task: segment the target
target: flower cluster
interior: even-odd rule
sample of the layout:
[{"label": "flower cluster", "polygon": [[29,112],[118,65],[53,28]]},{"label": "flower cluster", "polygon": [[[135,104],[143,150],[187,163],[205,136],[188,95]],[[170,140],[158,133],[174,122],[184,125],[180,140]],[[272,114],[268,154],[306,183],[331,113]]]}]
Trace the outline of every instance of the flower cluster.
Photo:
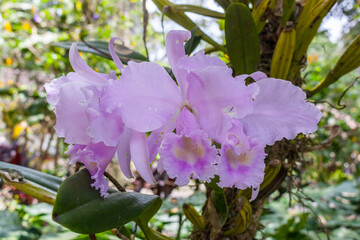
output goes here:
[{"label": "flower cluster", "polygon": [[[190,38],[190,31],[170,31],[166,38],[166,51],[176,82],[171,77],[164,68],[155,63],[147,62],[138,63],[130,61],[125,68],[115,53],[113,46],[115,38],[110,40],[109,49],[114,61],[121,72],[119,79],[112,71],[108,75],[95,72],[82,60],[74,43],[70,50],[70,61],[75,72],[54,80],[45,85],[48,102],[54,106],[57,119],[55,128],[58,136],[65,138],[65,142],[69,144],[70,163],[83,162],[94,180],[93,186],[100,190],[103,197],[107,196],[108,183],[102,174],[115,154],[126,177],[132,177],[130,162],[132,161],[140,175],[149,183],[155,183],[150,164],[159,153],[158,169],[167,173],[179,185],[186,185],[191,178],[209,182],[216,175],[220,176],[218,186],[257,189],[263,180],[266,155],[263,148],[283,138],[292,139],[300,133],[314,133],[322,113],[312,104],[305,101],[306,95],[301,89],[284,80],[269,78],[261,72],[233,77],[232,69],[219,59],[200,52],[193,56],[186,56],[183,42]],[[245,80],[252,77],[253,83],[246,85]]]}]

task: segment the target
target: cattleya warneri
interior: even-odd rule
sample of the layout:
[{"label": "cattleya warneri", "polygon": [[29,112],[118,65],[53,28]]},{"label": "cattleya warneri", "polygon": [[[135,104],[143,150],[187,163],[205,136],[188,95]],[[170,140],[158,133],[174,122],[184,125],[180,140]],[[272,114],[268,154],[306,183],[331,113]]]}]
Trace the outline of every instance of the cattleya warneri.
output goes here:
[{"label": "cattleya warneri", "polygon": [[[314,132],[321,117],[321,113],[313,104],[306,102],[306,95],[301,89],[284,80],[269,78],[261,72],[233,77],[232,70],[220,59],[199,52],[193,56],[186,56],[183,43],[190,38],[190,31],[170,31],[166,38],[167,54],[177,85],[163,67],[155,63],[147,62],[138,63],[130,61],[125,68],[114,51],[113,45],[116,38],[110,40],[109,49],[115,63],[122,73],[118,80],[113,71],[107,75],[95,72],[82,60],[74,43],[70,50],[70,61],[75,72],[54,80],[45,85],[48,100],[55,108],[57,123],[55,127],[58,137],[65,137],[65,142],[69,144],[70,163],[83,162],[94,180],[93,186],[100,190],[102,196],[107,197],[108,182],[102,174],[115,154],[126,177],[132,177],[130,166],[131,159],[142,177],[151,184],[155,182],[150,165],[159,152],[160,158],[158,165],[158,171],[166,171],[170,178],[174,178],[177,185],[186,185],[191,178],[209,182],[215,175],[219,176],[219,187],[235,187],[242,189],[252,187],[253,191],[252,200],[256,198],[259,186],[263,180],[266,156],[264,149],[266,145],[271,145],[282,138],[293,139],[300,133],[306,134]],[[250,77],[253,83],[247,85],[244,80]],[[151,132],[147,139],[146,132]]]}]

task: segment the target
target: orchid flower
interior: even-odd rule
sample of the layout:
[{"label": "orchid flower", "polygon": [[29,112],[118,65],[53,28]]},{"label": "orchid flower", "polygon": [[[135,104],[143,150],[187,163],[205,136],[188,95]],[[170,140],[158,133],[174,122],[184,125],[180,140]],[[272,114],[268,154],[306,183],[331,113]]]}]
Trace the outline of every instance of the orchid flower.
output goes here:
[{"label": "orchid flower", "polygon": [[[131,177],[130,163],[131,159],[140,174],[147,182],[154,182],[150,164],[159,152],[160,158],[158,165],[159,172],[164,170],[179,185],[185,185],[193,178],[209,182],[216,175],[220,176],[219,187],[253,188],[252,200],[255,199],[264,176],[265,145],[271,145],[282,138],[293,139],[300,133],[314,133],[322,114],[313,104],[306,102],[306,95],[301,89],[284,80],[269,78],[261,72],[233,77],[233,72],[223,61],[200,52],[193,56],[186,56],[183,42],[190,38],[190,31],[170,31],[166,38],[166,49],[170,65],[177,81],[175,82],[163,67],[155,63],[147,62],[138,63],[130,61],[126,69],[116,54],[113,45],[116,38],[111,39],[109,46],[110,53],[116,65],[122,73],[118,80],[114,73],[107,75],[97,73],[89,68],[79,55],[74,44],[70,52],[70,60],[75,72],[56,80],[45,86],[48,93],[48,101],[55,106],[55,111],[58,121],[56,125],[57,134],[65,138],[66,143],[75,144],[69,148],[70,163],[83,162],[95,180],[94,186],[100,189],[103,196],[106,196],[107,182],[103,176],[106,167],[114,154],[117,155],[121,169],[127,177]],[[244,82],[249,77],[255,81],[248,85]],[[151,132],[147,140],[145,132]]]},{"label": "orchid flower", "polygon": [[[125,127],[141,132],[152,132],[148,138],[150,157],[145,165],[154,159],[158,151],[160,155],[159,168],[165,170],[171,178],[176,178],[175,182],[180,185],[188,184],[190,176],[207,181],[216,174],[220,176],[219,186],[224,187],[230,187],[235,186],[241,189],[251,187],[257,190],[263,179],[265,166],[264,161],[265,156],[264,147],[284,138],[295,138],[298,133],[310,133],[315,131],[321,114],[312,103],[307,103],[305,93],[299,88],[284,80],[267,78],[265,74],[258,72],[248,75],[232,76],[232,70],[218,58],[205,55],[202,51],[193,56],[186,56],[183,44],[191,36],[189,31],[170,31],[166,38],[166,48],[169,61],[177,82],[178,86],[161,66],[154,63],[132,63],[124,70],[122,75],[123,81],[115,82],[111,88],[107,87],[108,98],[107,105],[110,110],[120,109]],[[221,144],[221,150],[216,150],[211,141],[216,141]],[[244,80],[249,77],[253,78],[254,83],[246,85]]]},{"label": "orchid flower", "polygon": [[[173,31],[168,34],[166,41],[170,63],[178,83],[179,88],[162,66],[152,63],[138,63],[130,62],[127,68],[122,73],[122,81],[115,82],[113,86],[108,88],[108,110],[120,109],[125,126],[140,132],[153,131],[148,139],[149,144],[150,158],[143,165],[147,164],[154,159],[163,140],[159,165],[165,169],[171,177],[176,177],[175,183],[183,185],[188,183],[190,174],[199,179],[208,180],[214,176],[216,166],[219,160],[218,154],[211,142],[210,137],[214,137],[223,131],[231,127],[231,115],[243,116],[251,112],[253,102],[252,98],[257,95],[257,86],[247,87],[244,82],[232,77],[232,71],[220,59],[205,55],[201,52],[192,57],[186,57],[183,42],[190,37],[190,33],[185,31]],[[169,169],[175,161],[182,162],[183,167]],[[215,74],[214,77],[207,78],[203,82],[202,75]],[[167,153],[167,145],[170,152],[177,148],[179,153]],[[203,88],[205,92],[201,95],[198,94],[199,88]],[[224,78],[223,82],[217,80],[220,75]],[[196,148],[190,148],[190,144],[196,144]],[[175,127],[177,134],[171,134]],[[181,150],[188,154],[180,154]],[[185,164],[187,170],[185,175]]]},{"label": "orchid flower", "polygon": [[[135,166],[139,166],[138,170],[145,180],[151,183],[154,182],[150,167],[139,165],[137,159],[148,159],[148,150],[142,146],[147,147],[146,135],[124,127],[121,115],[119,111],[107,112],[102,103],[102,100],[106,94],[105,88],[114,84],[117,80],[115,72],[111,71],[109,75],[97,73],[88,66],[82,59],[78,52],[75,43],[70,47],[70,62],[75,72],[54,80],[44,85],[47,92],[47,99],[50,104],[54,106],[54,111],[57,118],[55,129],[58,137],[64,137],[66,143],[71,144],[67,152],[70,156],[69,164],[75,164],[77,161],[83,163],[88,170],[95,181],[92,185],[97,189],[99,189],[102,196],[107,197],[108,183],[103,175],[106,168],[116,153],[121,169],[127,177],[132,177],[130,166],[131,159],[133,159]],[[116,39],[112,39],[108,45],[114,55],[113,44]],[[117,65],[123,67],[118,59]],[[146,172],[144,175],[144,168]]]}]

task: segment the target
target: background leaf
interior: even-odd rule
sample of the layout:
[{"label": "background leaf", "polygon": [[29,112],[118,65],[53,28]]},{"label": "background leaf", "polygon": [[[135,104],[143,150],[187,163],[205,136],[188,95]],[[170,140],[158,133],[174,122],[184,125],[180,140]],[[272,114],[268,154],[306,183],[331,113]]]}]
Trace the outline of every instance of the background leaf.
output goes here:
[{"label": "background leaf", "polygon": [[[77,42],[77,46],[78,50],[82,52],[86,52],[94,54],[104,58],[112,60],[108,47],[108,42],[102,41],[86,41],[86,43],[84,42]],[[125,64],[129,61],[133,60],[134,61],[138,62],[145,61],[149,61],[149,59],[143,55],[122,45],[116,44],[114,44],[114,48],[121,61]],[[73,42],[58,42],[60,43],[55,43],[51,45],[54,46],[66,49],[70,49],[71,46]]]},{"label": "background leaf", "polygon": [[196,34],[198,30],[198,27],[195,27],[191,32],[191,38],[186,42],[184,47],[185,49],[185,53],[188,55],[190,55],[195,49],[199,44],[202,38],[202,36]]},{"label": "background leaf", "polygon": [[17,171],[21,173],[25,179],[29,180],[45,188],[47,188],[51,190],[56,192],[58,189],[63,180],[60,178],[29,168],[16,165],[3,162],[0,161],[0,170],[7,169],[12,169]]},{"label": "background leaf", "polygon": [[228,54],[231,61],[232,65],[235,70],[237,75],[246,73],[247,74],[251,73],[255,71],[260,59],[260,46],[259,39],[255,23],[252,15],[248,7],[243,4],[239,3],[234,3],[229,6],[226,12],[225,21],[225,31],[226,45],[228,50]]}]

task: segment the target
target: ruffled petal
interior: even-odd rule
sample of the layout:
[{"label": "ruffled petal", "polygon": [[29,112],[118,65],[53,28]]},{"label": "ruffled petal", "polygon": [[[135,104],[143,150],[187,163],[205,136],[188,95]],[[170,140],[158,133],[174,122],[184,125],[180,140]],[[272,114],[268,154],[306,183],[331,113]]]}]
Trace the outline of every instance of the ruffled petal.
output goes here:
[{"label": "ruffled petal", "polygon": [[264,160],[266,155],[264,151],[265,145],[256,140],[245,135],[239,123],[235,121],[233,121],[234,126],[222,135],[220,141],[222,145],[221,152],[221,157],[222,161],[219,165],[219,169],[218,174],[220,178],[220,182],[217,184],[221,187],[234,187],[241,189],[245,189],[252,186],[254,188],[259,186],[263,180],[265,165]]},{"label": "ruffled petal", "polygon": [[92,139],[92,143],[104,142],[105,145],[110,146],[116,147],[118,145],[119,137],[123,130],[123,124],[120,110],[109,112],[105,111],[105,107],[102,101],[106,92],[102,89],[100,89],[94,86],[91,86],[83,89],[84,94],[86,97],[87,108],[87,112],[90,123],[87,129],[87,133]]},{"label": "ruffled petal", "polygon": [[130,147],[131,157],[136,169],[144,180],[151,184],[155,184],[155,180],[150,166],[149,155],[148,143],[147,142],[145,133],[135,132],[137,131],[131,131],[130,138]]},{"label": "ruffled petal", "polygon": [[232,77],[232,70],[228,68],[213,66],[191,72],[188,76],[189,89],[188,89],[187,98],[199,121],[201,129],[203,129],[213,138],[220,135],[224,131],[230,128],[232,124],[231,119],[235,117],[243,117],[251,113],[253,109],[253,98],[257,95],[258,91],[256,84],[250,86],[246,86],[244,80]]},{"label": "ruffled petal", "polygon": [[[176,178],[175,183],[180,186],[189,183],[190,177],[209,182],[217,170],[216,164],[217,166],[219,159],[215,146],[212,146],[212,143],[205,132],[199,129],[192,130],[192,127],[184,127],[182,132],[178,134],[170,133],[166,135],[159,151],[160,157],[160,165],[167,173],[170,178]],[[194,117],[189,117],[188,114],[192,114],[188,110],[184,110],[180,119],[180,121],[185,121],[185,126],[188,122],[190,126],[194,125],[193,121],[196,121]]]},{"label": "ruffled petal", "polygon": [[107,167],[114,155],[117,147],[110,147],[106,146],[102,143],[94,144],[90,143],[85,146],[76,146],[72,148],[67,152],[71,154],[71,161],[81,161],[85,166],[88,170],[91,175],[91,178],[95,181],[90,185],[100,190],[101,197],[106,197],[110,194],[107,193],[108,187],[108,180],[104,178],[104,173]]},{"label": "ruffled petal", "polygon": [[317,130],[317,125],[322,115],[320,111],[312,103],[306,102],[306,95],[302,89],[293,85],[291,82],[278,79],[268,78],[256,82],[260,89],[259,95],[255,98],[254,105],[254,111],[240,120],[243,125],[244,131],[247,135],[258,139],[265,144],[270,145],[283,138],[292,139],[296,137],[299,133],[307,134],[312,133]]},{"label": "ruffled petal", "polygon": [[125,126],[140,132],[152,131],[159,128],[178,112],[182,100],[178,88],[175,83],[167,73],[161,66],[154,63],[139,63],[129,62],[128,67],[124,70],[120,80],[115,82],[114,85],[107,89],[108,95],[106,101],[107,107],[107,111],[112,111],[117,108],[120,108]]},{"label": "ruffled petal", "polygon": [[82,150],[87,146],[85,145],[75,144],[71,144],[68,146],[68,150],[64,153],[70,155],[69,159],[68,164],[73,165],[74,165],[79,162],[80,163],[82,162],[80,157],[82,156],[76,153]]},{"label": "ruffled petal", "polygon": [[127,128],[124,128],[124,130],[120,136],[119,138],[119,142],[116,155],[122,172],[127,178],[131,178],[133,177],[130,166],[131,159],[130,146],[130,138],[131,130]]},{"label": "ruffled petal", "polygon": [[45,84],[45,88],[47,92],[47,98],[49,103],[53,105],[55,109],[56,121],[55,129],[58,137],[64,137],[66,143],[73,144],[81,144],[85,145],[90,141],[90,137],[86,134],[86,130],[89,125],[89,120],[86,113],[86,107],[83,103],[86,99],[81,89],[88,86],[88,82],[84,81],[82,77],[75,73],[71,73],[66,76],[54,80],[50,83]]}]

